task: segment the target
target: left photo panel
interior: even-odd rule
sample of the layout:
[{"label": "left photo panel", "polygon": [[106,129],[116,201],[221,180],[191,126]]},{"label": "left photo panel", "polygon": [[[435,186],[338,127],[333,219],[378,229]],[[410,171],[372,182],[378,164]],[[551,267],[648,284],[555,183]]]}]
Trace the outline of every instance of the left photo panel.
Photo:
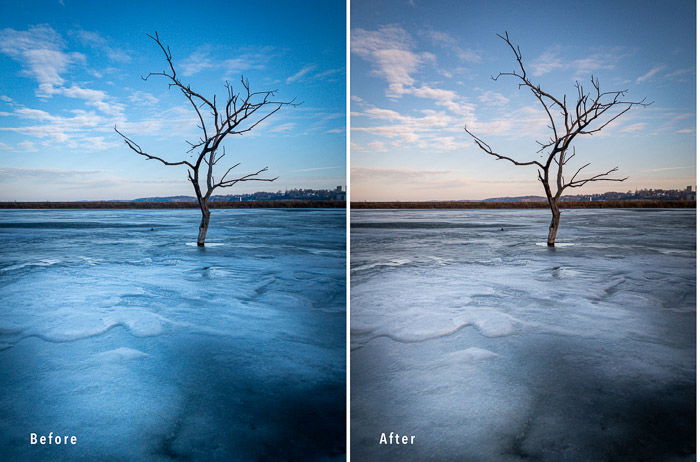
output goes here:
[{"label": "left photo panel", "polygon": [[0,460],[65,462],[79,460],[171,461],[345,460],[346,424],[346,5],[345,1],[307,1],[303,9],[284,1],[231,4],[223,1],[122,3],[108,7],[97,1],[0,2],[0,234],[3,242],[0,263]]}]

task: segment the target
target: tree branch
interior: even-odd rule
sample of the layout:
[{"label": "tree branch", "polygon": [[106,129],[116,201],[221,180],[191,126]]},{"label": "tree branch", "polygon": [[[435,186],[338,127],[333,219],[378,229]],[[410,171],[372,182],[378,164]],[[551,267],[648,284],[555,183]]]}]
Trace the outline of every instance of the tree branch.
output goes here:
[{"label": "tree branch", "polygon": [[174,162],[170,162],[156,156],[154,156],[143,151],[139,145],[125,135],[119,131],[115,124],[114,130],[123,138],[126,145],[132,150],[138,154],[143,156],[150,160],[157,160],[167,166],[171,166],[186,165],[194,169],[193,165],[187,161]]}]

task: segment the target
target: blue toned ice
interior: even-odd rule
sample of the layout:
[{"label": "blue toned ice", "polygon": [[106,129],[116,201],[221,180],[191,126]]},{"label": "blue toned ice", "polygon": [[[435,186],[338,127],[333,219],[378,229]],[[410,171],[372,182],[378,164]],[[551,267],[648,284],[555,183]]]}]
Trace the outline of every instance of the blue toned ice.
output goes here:
[{"label": "blue toned ice", "polygon": [[[695,455],[695,210],[629,210],[568,210],[563,213],[558,246],[553,250],[544,245],[549,218],[547,210],[410,211],[362,210],[353,213],[351,240],[351,379],[352,453],[357,460],[414,461],[492,461],[597,462],[607,460],[690,461]],[[416,435],[414,445],[379,445],[381,433]]]},{"label": "blue toned ice", "polygon": [[[2,311],[0,330],[0,459],[17,461],[68,461],[79,460],[170,461],[280,460],[288,457],[309,460],[341,460],[345,451],[345,211],[278,209],[274,210],[214,210],[207,248],[186,245],[195,240],[199,217],[196,210],[122,210],[0,211]],[[77,446],[29,445],[29,433],[77,435]]]}]

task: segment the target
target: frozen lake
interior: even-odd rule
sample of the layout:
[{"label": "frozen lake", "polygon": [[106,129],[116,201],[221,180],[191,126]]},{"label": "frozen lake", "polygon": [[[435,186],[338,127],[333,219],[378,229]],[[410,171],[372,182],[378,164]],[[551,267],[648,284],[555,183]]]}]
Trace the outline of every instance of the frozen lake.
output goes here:
[{"label": "frozen lake", "polygon": [[[62,210],[0,211],[0,283],[2,290],[0,336],[0,460],[15,461],[188,461],[345,460],[345,210],[261,209],[257,210],[213,210],[207,249],[194,247],[199,219],[198,210]],[[78,446],[29,446],[29,433],[50,433],[77,436]]]},{"label": "frozen lake", "polygon": [[[352,212],[351,255],[351,381],[352,455],[355,460],[444,461],[683,461],[695,460],[695,327],[696,273],[695,210],[563,210],[559,238],[561,245],[553,250],[544,245],[550,213],[545,210],[361,210]],[[414,446],[382,446],[378,444],[382,432],[416,436]]]}]

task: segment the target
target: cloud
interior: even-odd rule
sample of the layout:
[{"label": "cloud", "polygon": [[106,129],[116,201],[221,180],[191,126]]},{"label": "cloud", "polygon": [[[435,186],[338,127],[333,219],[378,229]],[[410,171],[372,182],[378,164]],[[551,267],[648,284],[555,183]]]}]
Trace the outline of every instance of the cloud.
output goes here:
[{"label": "cloud", "polygon": [[448,34],[444,32],[431,29],[423,29],[420,33],[437,45],[449,50],[461,60],[472,63],[481,63],[481,57],[477,52],[470,49],[462,48],[457,40]]},{"label": "cloud", "polygon": [[[261,70],[265,69],[266,64],[274,55],[274,50],[270,47],[265,47],[259,48],[254,51],[245,51],[235,58],[223,59],[215,58],[211,56],[211,46],[207,45],[203,45],[180,62],[176,62],[177,69],[185,76],[190,76],[209,69],[217,69],[222,71],[227,74],[240,73],[251,70]],[[226,79],[231,80],[228,76]]]},{"label": "cloud", "polygon": [[[0,132],[12,132],[52,142],[65,144],[69,148],[97,151],[103,150],[119,145],[116,141],[108,141],[102,136],[96,136],[95,132],[101,130],[106,131],[111,129],[111,120],[92,111],[78,110],[71,111],[72,116],[56,116],[42,110],[19,106],[13,112],[8,114],[28,121],[34,121],[34,125],[23,125],[11,127],[0,127]],[[30,140],[18,144],[18,149],[26,151],[32,151],[34,146]]]},{"label": "cloud", "polygon": [[37,168],[19,168],[0,166],[0,181],[4,181],[21,179],[48,180],[72,179],[89,177],[104,174],[105,170],[81,170],[59,169]]},{"label": "cloud", "polygon": [[112,47],[106,39],[96,32],[82,30],[82,29],[69,31],[69,35],[76,37],[80,41],[82,45],[98,50],[105,54],[109,59],[116,62],[127,63],[131,61],[131,57],[126,52],[119,48]]},{"label": "cloud", "polygon": [[306,65],[293,75],[287,78],[286,81],[287,84],[294,82],[300,79],[312,71],[316,69],[316,65]]},{"label": "cloud", "polygon": [[65,81],[61,75],[66,71],[71,64],[78,62],[84,62],[85,56],[79,53],[66,53],[62,51],[65,45],[61,36],[48,25],[30,26],[27,31],[19,31],[9,28],[0,30],[0,52],[14,59],[23,65],[23,73],[36,79],[39,85],[39,95],[45,95],[51,92],[53,87],[63,85]]},{"label": "cloud", "polygon": [[158,98],[149,93],[141,91],[135,91],[127,98],[131,102],[137,104],[149,106],[154,105],[159,102]]},{"label": "cloud", "polygon": [[16,147],[13,147],[5,143],[0,142],[0,149],[13,152],[37,152],[38,149],[33,142],[29,141],[25,141],[17,143]]},{"label": "cloud", "polygon": [[490,106],[502,106],[508,103],[509,99],[500,93],[492,91],[484,91],[478,98],[480,102],[484,103]]},{"label": "cloud", "polygon": [[207,69],[215,67],[213,60],[208,56],[208,51],[200,50],[192,53],[180,63],[178,65],[181,71],[184,76],[190,76]]},{"label": "cloud", "polygon": [[375,31],[370,31],[363,29],[354,29],[351,34],[351,51],[371,63],[374,68],[373,73],[385,79],[389,85],[387,95],[396,96],[405,93],[405,88],[413,85],[415,81],[412,75],[420,65],[426,62],[432,61],[436,58],[431,53],[416,53],[411,50],[411,39],[408,33],[400,27],[394,26],[384,26]]},{"label": "cloud", "polygon": [[[77,53],[67,53],[63,51],[65,44],[64,40],[54,29],[46,25],[31,26],[27,31],[17,31],[13,29],[3,29],[0,33],[0,52],[20,62],[23,66],[23,73],[35,79],[38,83],[37,96],[45,98],[49,98],[58,94],[71,98],[84,100],[86,104],[112,116],[118,116],[123,112],[124,106],[116,102],[103,91],[85,88],[75,85],[66,86],[63,75],[71,64],[85,61],[84,55]],[[92,37],[91,33],[83,32],[99,42],[101,37]]]},{"label": "cloud", "polygon": [[319,171],[337,169],[344,168],[341,166],[329,166],[325,167],[319,167],[300,169],[294,170],[290,170],[290,173],[295,173],[308,172]]},{"label": "cloud", "polygon": [[266,131],[275,133],[284,132],[288,132],[296,128],[296,123],[292,122],[287,122],[289,123],[284,123],[276,126]]},{"label": "cloud", "polygon": [[561,57],[558,50],[554,49],[545,52],[541,54],[528,66],[534,76],[540,76],[558,70],[573,70],[575,78],[579,80],[592,74],[597,71],[614,69],[618,56],[613,53],[600,53],[591,55],[587,57],[567,61]]},{"label": "cloud", "polygon": [[691,73],[695,70],[692,68],[685,68],[683,69],[679,69],[675,71],[668,73],[663,76],[666,78],[674,78],[686,75],[687,74]]},{"label": "cloud", "polygon": [[628,125],[620,130],[620,132],[626,133],[631,132],[640,131],[645,129],[647,124],[642,122],[638,123],[636,123]]},{"label": "cloud", "polygon": [[404,168],[378,168],[360,167],[358,166],[351,169],[351,178],[355,181],[359,181],[373,179],[390,180],[394,182],[405,183],[412,183],[418,181],[423,181],[457,172],[456,170],[423,170]]},{"label": "cloud", "polygon": [[566,67],[556,53],[552,52],[545,52],[536,58],[529,67],[531,68],[534,76],[540,76],[558,69],[561,69]]},{"label": "cloud", "polygon": [[654,67],[646,73],[636,79],[636,83],[641,83],[647,81],[653,77],[666,67],[664,66],[658,66]]},{"label": "cloud", "polygon": [[652,173],[665,171],[669,171],[687,169],[695,169],[695,165],[689,165],[687,166],[683,166],[667,167],[651,169],[643,170],[641,170],[637,173]]}]

